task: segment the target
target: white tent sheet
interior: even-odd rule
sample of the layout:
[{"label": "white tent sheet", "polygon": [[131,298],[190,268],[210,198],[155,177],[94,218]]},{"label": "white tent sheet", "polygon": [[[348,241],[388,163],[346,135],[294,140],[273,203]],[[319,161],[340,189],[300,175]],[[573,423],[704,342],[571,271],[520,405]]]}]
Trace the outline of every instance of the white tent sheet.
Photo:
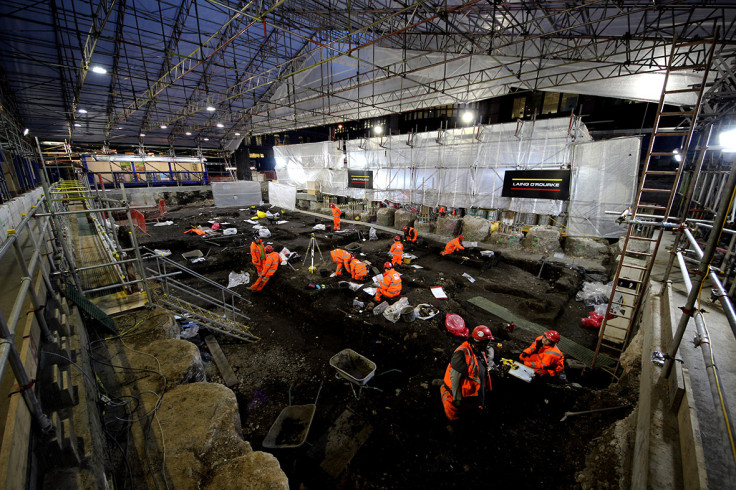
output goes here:
[{"label": "white tent sheet", "polygon": [[268,182],[269,202],[274,205],[285,209],[292,210],[296,209],[296,186],[290,184],[286,184],[274,182]]}]

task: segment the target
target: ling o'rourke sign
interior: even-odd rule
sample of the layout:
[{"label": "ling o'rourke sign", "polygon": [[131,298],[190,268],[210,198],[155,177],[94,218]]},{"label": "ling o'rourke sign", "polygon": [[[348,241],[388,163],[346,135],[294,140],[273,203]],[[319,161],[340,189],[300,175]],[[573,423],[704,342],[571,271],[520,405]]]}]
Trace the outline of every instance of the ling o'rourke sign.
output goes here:
[{"label": "ling o'rourke sign", "polygon": [[369,189],[373,189],[373,171],[361,170],[348,170],[348,187],[353,188]]},{"label": "ling o'rourke sign", "polygon": [[505,171],[502,197],[527,198],[565,200],[569,198],[570,177],[571,173],[570,170],[532,170],[528,171]]}]

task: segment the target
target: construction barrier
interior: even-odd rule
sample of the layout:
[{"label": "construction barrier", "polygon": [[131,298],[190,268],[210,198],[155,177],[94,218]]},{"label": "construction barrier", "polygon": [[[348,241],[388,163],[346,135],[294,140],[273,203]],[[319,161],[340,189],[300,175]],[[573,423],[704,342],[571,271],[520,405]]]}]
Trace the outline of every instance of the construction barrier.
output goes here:
[{"label": "construction barrier", "polygon": [[147,235],[146,228],[146,222],[145,217],[140,211],[132,209],[130,213],[132,224],[140,229],[142,233]]}]

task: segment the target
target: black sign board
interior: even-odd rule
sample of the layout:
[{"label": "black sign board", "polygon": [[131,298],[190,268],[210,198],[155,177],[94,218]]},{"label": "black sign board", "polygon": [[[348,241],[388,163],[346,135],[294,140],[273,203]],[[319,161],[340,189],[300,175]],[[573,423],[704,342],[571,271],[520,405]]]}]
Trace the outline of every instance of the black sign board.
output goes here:
[{"label": "black sign board", "polygon": [[564,200],[569,199],[570,174],[570,170],[532,170],[528,171],[505,171],[502,197],[511,197]]},{"label": "black sign board", "polygon": [[373,171],[363,170],[348,170],[348,187],[350,188],[373,189]]}]

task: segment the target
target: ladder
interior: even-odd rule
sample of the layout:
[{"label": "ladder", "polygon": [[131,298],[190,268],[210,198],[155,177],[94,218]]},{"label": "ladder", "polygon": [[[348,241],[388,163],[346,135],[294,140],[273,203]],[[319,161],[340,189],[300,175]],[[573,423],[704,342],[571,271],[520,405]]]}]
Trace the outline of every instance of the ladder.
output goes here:
[{"label": "ladder", "polygon": [[[601,326],[592,365],[595,366],[599,355],[605,355],[616,360],[615,367],[601,366],[616,378],[619,369],[621,356],[639,319],[656,255],[665,229],[675,227],[674,223],[669,222],[671,210],[696,125],[716,44],[717,35],[710,39],[679,43],[675,40],[671,47],[662,91],[636,197],[630,213],[630,217],[605,316]],[[671,74],[685,71],[694,71],[702,75],[701,82],[682,88],[671,88]],[[667,105],[673,104],[672,98],[684,94],[695,95],[696,102],[686,110],[673,112]],[[677,163],[677,169],[656,169],[661,157]]]}]

